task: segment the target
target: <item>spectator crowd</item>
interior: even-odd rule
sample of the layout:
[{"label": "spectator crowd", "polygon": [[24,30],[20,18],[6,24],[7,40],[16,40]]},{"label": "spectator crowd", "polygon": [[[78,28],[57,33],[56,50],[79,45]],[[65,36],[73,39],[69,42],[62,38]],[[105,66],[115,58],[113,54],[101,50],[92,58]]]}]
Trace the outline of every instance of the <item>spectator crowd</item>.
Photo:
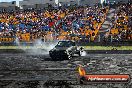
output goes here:
[{"label": "spectator crowd", "polygon": [[[34,39],[41,39],[44,41],[62,40],[66,40],[87,41],[87,42],[91,41],[95,41],[98,35],[100,29],[106,18],[106,16],[109,10],[109,7],[102,7],[104,8],[97,6],[92,7],[88,6],[84,6],[86,7],[75,7],[74,9],[69,8],[53,9],[42,11],[38,11],[32,10],[8,13],[6,12],[5,14],[4,12],[0,14],[0,41],[7,42],[14,41],[15,38],[17,38],[22,42],[32,42],[36,40]],[[118,7],[118,11],[115,14],[114,19],[115,19],[113,23],[114,24],[112,28],[110,33],[114,35],[113,36],[117,35],[121,35],[122,37],[125,33],[125,38],[129,38],[130,39],[132,38],[131,34],[132,30],[131,27],[131,23],[129,23],[132,19],[128,19],[128,15],[130,14],[131,16],[131,11],[132,5],[121,5]]]},{"label": "spectator crowd", "polygon": [[112,30],[111,28],[111,33],[113,37],[119,40],[132,40],[132,5],[130,4],[121,4],[120,6],[119,4],[113,18],[114,19],[113,21]]}]

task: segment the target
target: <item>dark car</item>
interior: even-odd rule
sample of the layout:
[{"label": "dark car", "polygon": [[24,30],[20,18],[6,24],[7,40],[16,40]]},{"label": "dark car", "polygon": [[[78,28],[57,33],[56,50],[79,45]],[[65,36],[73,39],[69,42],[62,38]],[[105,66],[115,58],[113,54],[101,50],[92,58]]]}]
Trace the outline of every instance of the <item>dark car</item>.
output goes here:
[{"label": "dark car", "polygon": [[69,59],[73,58],[71,57],[75,55],[73,54],[78,54],[80,57],[83,51],[83,50],[82,46],[81,48],[77,47],[76,43],[73,41],[59,41],[57,45],[51,50],[49,52],[50,57],[54,60],[61,59],[62,60]]}]

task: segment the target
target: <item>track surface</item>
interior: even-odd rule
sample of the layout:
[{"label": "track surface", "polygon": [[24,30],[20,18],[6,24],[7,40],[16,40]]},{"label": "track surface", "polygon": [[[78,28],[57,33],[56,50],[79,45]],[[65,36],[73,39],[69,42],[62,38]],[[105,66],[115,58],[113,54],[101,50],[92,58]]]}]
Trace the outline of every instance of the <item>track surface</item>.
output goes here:
[{"label": "track surface", "polygon": [[[84,66],[87,71],[87,73],[94,74],[116,74],[120,73],[119,74],[125,73],[123,74],[130,74],[132,77],[132,54],[88,54],[84,56],[80,57],[75,56],[72,60],[58,61],[52,61],[48,55],[49,54],[42,55],[24,54],[21,53],[17,54],[0,54],[0,70],[3,70],[1,71],[0,72],[0,88],[47,88],[63,88],[62,86],[58,86],[54,87],[52,86],[48,87],[45,85],[43,84],[49,80],[69,80],[76,81],[78,76],[78,72],[74,71],[53,71],[55,72],[49,71],[42,71],[44,72],[38,71],[34,71],[20,72],[6,71],[9,70],[42,70],[45,68],[77,68],[78,64],[80,64]],[[98,84],[78,85],[65,85],[65,87],[64,88],[132,88],[132,84],[131,82],[127,84]],[[13,79],[17,80],[18,81],[13,81]],[[25,81],[20,80],[20,79],[24,79]],[[73,83],[76,84],[76,82]]]}]

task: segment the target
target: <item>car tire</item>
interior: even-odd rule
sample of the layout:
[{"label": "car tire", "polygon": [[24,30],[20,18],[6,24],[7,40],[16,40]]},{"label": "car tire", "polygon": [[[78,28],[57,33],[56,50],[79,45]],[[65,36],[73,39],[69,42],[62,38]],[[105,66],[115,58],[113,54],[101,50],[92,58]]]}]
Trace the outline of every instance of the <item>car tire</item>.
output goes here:
[{"label": "car tire", "polygon": [[68,60],[72,59],[72,55],[70,54],[67,55],[67,60]]},{"label": "car tire", "polygon": [[78,51],[77,55],[78,54],[80,56],[82,56],[82,51]]},{"label": "car tire", "polygon": [[68,55],[67,58],[69,60],[72,58],[71,55]]}]

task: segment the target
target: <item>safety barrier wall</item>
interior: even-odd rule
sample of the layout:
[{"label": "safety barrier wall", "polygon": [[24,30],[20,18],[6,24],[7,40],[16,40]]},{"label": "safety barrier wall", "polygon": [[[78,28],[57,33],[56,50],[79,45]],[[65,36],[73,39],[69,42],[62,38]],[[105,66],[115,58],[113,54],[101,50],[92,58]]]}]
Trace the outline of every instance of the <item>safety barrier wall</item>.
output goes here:
[{"label": "safety barrier wall", "polygon": [[0,37],[0,43],[13,43],[15,41],[16,37]]},{"label": "safety barrier wall", "polygon": [[[85,43],[94,42],[100,42],[100,37],[99,33],[92,32],[91,34],[87,35],[87,33],[82,34],[84,35],[78,35],[72,34],[68,35],[70,34],[64,35],[56,35],[58,34],[55,35],[49,34],[42,36],[37,37],[35,38],[36,35],[31,35],[30,33],[26,34],[23,34],[19,36],[11,37],[0,37],[0,43],[15,43],[13,44],[18,43],[32,43],[36,41],[36,40],[40,40],[44,42],[49,42],[63,40],[73,40],[77,42],[87,42]],[[129,35],[128,37],[129,39],[127,40],[132,40],[132,35]],[[114,36],[112,33],[110,36]]]},{"label": "safety barrier wall", "polygon": [[25,42],[30,43],[28,42],[33,42],[38,39],[40,39],[45,42],[50,41],[63,40],[67,40],[82,41],[86,40],[89,41],[93,41],[93,38],[95,38],[95,33],[89,34],[91,35],[86,35],[86,33],[83,34],[85,35],[77,35],[73,34],[67,35],[56,35],[48,34],[43,36],[37,37],[35,38],[36,35],[30,35],[30,33],[26,33],[28,34],[23,34],[18,36],[12,37],[5,37],[7,36],[3,37],[0,37],[0,43],[14,43],[21,42]]}]

